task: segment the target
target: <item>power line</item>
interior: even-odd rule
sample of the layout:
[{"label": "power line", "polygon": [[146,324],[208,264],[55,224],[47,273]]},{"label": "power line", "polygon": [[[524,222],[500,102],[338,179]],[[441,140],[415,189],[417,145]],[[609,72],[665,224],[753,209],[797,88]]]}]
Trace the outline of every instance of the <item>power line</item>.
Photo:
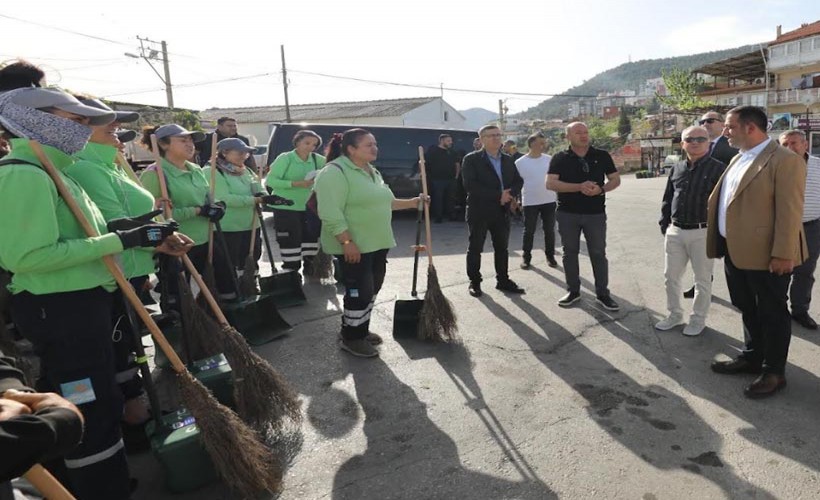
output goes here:
[{"label": "power line", "polygon": [[11,16],[4,14],[0,14],[0,17],[15,21],[33,25],[79,36],[99,41],[115,44],[117,45],[130,47],[133,45],[124,42],[88,34],[75,31],[51,25],[44,24],[32,21]]},{"label": "power line", "polygon": [[[175,85],[175,88],[184,88],[202,86],[221,83],[258,78],[273,75],[277,73],[261,73],[261,74],[241,76],[223,79],[188,83]],[[164,87],[159,88],[155,88],[103,95],[103,98],[147,93],[159,91],[163,91]]]}]

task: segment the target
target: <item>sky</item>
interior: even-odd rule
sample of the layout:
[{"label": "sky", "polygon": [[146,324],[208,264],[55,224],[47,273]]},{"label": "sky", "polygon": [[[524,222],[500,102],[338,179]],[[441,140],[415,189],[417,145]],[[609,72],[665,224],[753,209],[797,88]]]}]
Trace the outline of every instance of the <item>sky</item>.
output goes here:
[{"label": "sky", "polygon": [[[367,100],[441,95],[458,110],[476,107],[497,110],[501,98],[511,113],[522,111],[607,69],[629,61],[676,56],[771,41],[779,23],[785,32],[820,19],[820,11],[804,0],[647,1],[643,0],[532,1],[506,0],[502,3],[432,0],[267,1],[195,2],[143,0],[138,2],[80,1],[22,1],[0,11],[0,62],[21,56],[47,69],[48,83],[114,100],[156,105],[167,103],[163,83],[145,60],[125,56],[139,53],[138,37],[167,41],[175,106],[193,109],[284,104],[279,45],[285,45],[290,104]],[[545,94],[519,97],[510,93]],[[466,92],[462,89],[491,91],[487,93]]]}]

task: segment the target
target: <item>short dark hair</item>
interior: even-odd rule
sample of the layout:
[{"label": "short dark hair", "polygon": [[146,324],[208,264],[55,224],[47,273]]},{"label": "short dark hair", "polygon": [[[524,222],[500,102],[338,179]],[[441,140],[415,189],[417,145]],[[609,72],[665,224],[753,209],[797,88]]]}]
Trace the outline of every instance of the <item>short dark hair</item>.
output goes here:
[{"label": "short dark hair", "polygon": [[729,110],[727,114],[732,114],[737,116],[738,122],[743,125],[753,124],[760,130],[765,133],[768,129],[768,117],[762,107],[748,106],[738,106]]},{"label": "short dark hair", "polygon": [[496,129],[500,130],[499,125],[489,124],[481,127],[478,131],[479,137],[480,137],[488,130]]},{"label": "short dark hair", "polygon": [[546,137],[540,132],[536,132],[528,137],[527,140],[527,147],[531,147],[532,143],[539,139],[545,139]]},{"label": "short dark hair", "polygon": [[221,125],[228,121],[231,121],[236,122],[236,119],[231,117],[223,117],[225,116],[221,117],[217,120],[217,125]]},{"label": "short dark hair", "polygon": [[40,82],[45,78],[45,74],[43,70],[37,66],[23,59],[20,59],[3,64],[0,64],[0,92],[19,88],[34,87],[41,87]]},{"label": "short dark hair", "polygon": [[452,138],[451,134],[443,133],[441,134],[440,134],[438,138],[439,142],[447,138]]},{"label": "short dark hair", "polygon": [[311,130],[305,129],[303,130],[299,130],[294,136],[292,140],[292,144],[295,148],[299,142],[306,138],[310,137],[314,138],[318,141],[317,148],[322,146],[323,142],[322,138],[315,132]]},{"label": "short dark hair", "polygon": [[516,145],[516,141],[511,139],[509,139],[504,142],[504,145],[508,146],[509,145]]}]

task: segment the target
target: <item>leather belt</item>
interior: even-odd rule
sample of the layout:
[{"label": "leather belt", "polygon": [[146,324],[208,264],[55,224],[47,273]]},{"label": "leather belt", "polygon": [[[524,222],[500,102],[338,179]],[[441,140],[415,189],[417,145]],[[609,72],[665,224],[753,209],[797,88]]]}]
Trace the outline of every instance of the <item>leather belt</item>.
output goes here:
[{"label": "leather belt", "polygon": [[681,223],[676,221],[672,221],[672,225],[685,230],[707,228],[707,222],[699,223]]}]

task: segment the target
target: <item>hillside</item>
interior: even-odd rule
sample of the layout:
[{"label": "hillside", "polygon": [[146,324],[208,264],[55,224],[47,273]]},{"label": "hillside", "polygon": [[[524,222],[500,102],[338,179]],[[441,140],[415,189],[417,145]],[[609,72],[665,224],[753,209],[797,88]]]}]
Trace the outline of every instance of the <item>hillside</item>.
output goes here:
[{"label": "hillside", "polygon": [[490,121],[498,118],[497,112],[490,111],[483,108],[472,108],[465,110],[461,110],[460,112],[466,119],[465,128],[472,130],[476,130]]},{"label": "hillside", "polygon": [[[623,64],[598,74],[581,84],[568,90],[562,94],[575,95],[596,95],[600,92],[623,90],[638,90],[639,86],[648,79],[656,78],[661,76],[661,70],[676,67],[684,69],[692,69],[712,62],[746,53],[755,50],[755,46],[748,45],[736,48],[691,55],[658,59],[644,60]],[[565,118],[566,104],[575,98],[561,95],[549,99],[515,116],[525,118],[536,119]]]}]

